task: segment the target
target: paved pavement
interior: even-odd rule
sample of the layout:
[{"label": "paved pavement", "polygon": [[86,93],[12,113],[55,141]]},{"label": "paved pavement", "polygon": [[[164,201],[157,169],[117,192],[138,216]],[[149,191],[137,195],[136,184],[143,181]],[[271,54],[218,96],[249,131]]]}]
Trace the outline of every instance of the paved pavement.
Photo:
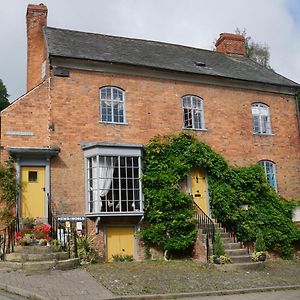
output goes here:
[{"label": "paved pavement", "polygon": [[181,298],[181,300],[299,300],[300,298],[300,290],[287,290],[283,291],[279,291],[267,292],[256,293],[240,294],[233,295],[213,296],[196,297],[188,298]]},{"label": "paved pavement", "polygon": [[0,291],[0,299],[3,300],[25,300],[26,298],[13,294],[8,293],[1,290]]},{"label": "paved pavement", "polygon": [[[300,285],[298,289],[286,290],[280,290],[276,291],[270,290],[262,292],[264,289],[250,290],[254,293],[249,293],[249,290],[242,294],[235,294],[241,291],[231,291],[229,295],[213,295],[207,296],[207,293],[194,293],[194,295],[170,295],[132,296],[128,296],[122,297],[114,296],[97,282],[92,276],[83,269],[78,268],[73,270],[63,271],[57,270],[38,272],[13,271],[0,269],[0,288],[23,296],[41,300],[87,300],[122,299],[134,300],[151,299],[161,299],[166,298],[170,299],[195,300],[285,300],[300,300]],[[9,298],[1,297],[1,290],[0,293],[0,299],[20,299],[18,298]]]},{"label": "paved pavement", "polygon": [[35,272],[30,273],[22,271],[16,271],[0,270],[0,288],[25,296],[34,296],[39,299],[56,300],[80,300],[84,299],[89,300],[96,300],[112,298],[112,294],[103,287],[90,275],[83,269],[74,269],[65,271],[55,270],[47,272]]}]

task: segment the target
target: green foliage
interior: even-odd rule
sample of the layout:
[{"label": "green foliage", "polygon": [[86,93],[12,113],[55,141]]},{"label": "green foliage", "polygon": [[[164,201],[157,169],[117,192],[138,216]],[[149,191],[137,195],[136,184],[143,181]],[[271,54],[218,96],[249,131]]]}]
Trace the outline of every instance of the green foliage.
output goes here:
[{"label": "green foliage", "polygon": [[270,59],[270,54],[269,47],[265,44],[261,44],[254,41],[253,41],[252,37],[248,36],[245,28],[242,32],[239,28],[236,28],[235,33],[243,35],[245,38],[245,40],[246,56],[250,58],[261,65],[266,67],[270,69],[272,69],[269,63]]},{"label": "green foliage", "polygon": [[217,257],[219,257],[225,254],[225,251],[224,246],[221,240],[221,235],[219,230],[218,229],[215,235],[215,238],[213,246],[213,254]]},{"label": "green foliage", "polygon": [[259,229],[256,236],[255,247],[255,251],[258,252],[262,252],[266,251],[266,246],[265,244],[263,235],[261,230]]},{"label": "green foliage", "polygon": [[120,255],[116,254],[118,255],[112,255],[113,261],[116,262],[130,262],[134,261],[134,259],[132,255]]},{"label": "green foliage", "polygon": [[7,90],[2,80],[0,78],[0,111],[4,109],[5,108],[10,105],[10,102],[8,100],[9,94],[8,96]]},{"label": "green foliage", "polygon": [[52,239],[54,240],[51,240],[49,244],[50,244],[51,251],[55,252],[59,252],[62,251],[62,243],[58,240],[56,239]]},{"label": "green foliage", "polygon": [[80,257],[81,264],[92,263],[94,263],[95,262],[97,258],[97,254],[95,249],[92,247],[92,243],[94,239],[94,237],[90,235],[82,235],[77,238],[77,248],[79,259]]},{"label": "green foliage", "polygon": [[19,190],[19,186],[16,181],[15,176],[15,172],[12,164],[8,164],[5,166],[0,166],[0,220],[6,225],[10,224],[15,221],[15,211],[14,213],[16,202],[16,198]]},{"label": "green foliage", "polygon": [[[222,156],[213,151],[210,147],[187,134],[183,133],[177,136],[171,135],[152,139],[145,149],[144,164],[143,189],[145,196],[145,218],[146,224],[140,233],[147,245],[154,245],[171,252],[186,252],[194,243],[196,236],[195,222],[193,217],[192,198],[183,192],[179,184],[188,174],[192,167],[201,167],[206,169],[208,176],[210,201],[213,217],[232,229],[236,231],[238,239],[245,242],[254,242],[259,229],[262,231],[267,248],[279,251],[283,255],[287,254],[294,241],[300,240],[299,231],[291,220],[292,212],[294,205],[292,201],[287,201],[281,198],[268,183],[261,165],[253,165],[248,167],[238,168],[230,167]],[[240,205],[248,205],[249,210],[240,209]]]}]

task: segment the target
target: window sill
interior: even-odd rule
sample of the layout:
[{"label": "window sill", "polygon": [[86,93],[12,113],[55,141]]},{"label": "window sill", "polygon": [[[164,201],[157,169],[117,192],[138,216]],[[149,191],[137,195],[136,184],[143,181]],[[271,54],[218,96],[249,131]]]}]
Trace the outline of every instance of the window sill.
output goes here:
[{"label": "window sill", "polygon": [[275,136],[275,134],[273,133],[254,133],[253,131],[253,135],[256,136]]},{"label": "window sill", "polygon": [[99,124],[116,125],[128,125],[128,123],[126,122],[111,122],[99,121]]},{"label": "window sill", "polygon": [[144,212],[142,211],[135,211],[133,212],[100,212],[95,213],[87,212],[86,211],[85,216],[90,217],[96,217],[113,216],[117,217],[118,216],[143,216],[144,214]]},{"label": "window sill", "polygon": [[201,128],[197,129],[199,128],[186,128],[184,127],[181,129],[186,130],[201,131],[207,132],[209,130],[207,128],[199,129]]}]

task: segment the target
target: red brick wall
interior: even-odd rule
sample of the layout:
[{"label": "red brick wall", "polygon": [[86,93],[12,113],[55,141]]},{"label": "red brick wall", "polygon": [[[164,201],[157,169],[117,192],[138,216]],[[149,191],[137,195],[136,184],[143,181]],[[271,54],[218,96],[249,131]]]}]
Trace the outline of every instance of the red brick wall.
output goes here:
[{"label": "red brick wall", "polygon": [[[244,166],[255,163],[262,159],[266,159],[274,161],[277,167],[277,177],[279,193],[288,198],[299,198],[300,192],[299,182],[300,178],[300,146],[294,99],[290,96],[246,90],[236,89],[131,76],[71,71],[70,78],[53,77],[51,91],[51,119],[55,125],[55,132],[51,132],[51,143],[61,147],[61,152],[58,158],[54,159],[52,165],[52,182],[54,199],[61,202],[62,210],[69,210],[78,213],[83,211],[84,188],[83,155],[80,145],[80,141],[121,142],[144,144],[156,134],[177,133],[182,132],[181,96],[188,94],[194,94],[204,98],[205,121],[208,132],[191,131],[201,140],[209,144],[215,150],[223,154],[230,164],[237,166]],[[118,86],[126,91],[126,112],[128,124],[124,125],[99,124],[99,88],[108,85]],[[274,136],[253,136],[252,131],[251,103],[259,101],[269,105]],[[288,119],[289,125],[285,126]],[[70,203],[76,203],[75,207]]]},{"label": "red brick wall", "polygon": [[[3,111],[1,113],[1,144],[4,148],[9,147],[46,147],[50,144],[48,127],[49,117],[49,92],[48,94],[49,86],[47,81],[42,84],[24,96],[20,98]],[[21,132],[30,132],[34,134],[31,136],[19,136],[7,135],[8,131]],[[1,157],[2,162],[5,156],[5,152],[3,157]]]}]

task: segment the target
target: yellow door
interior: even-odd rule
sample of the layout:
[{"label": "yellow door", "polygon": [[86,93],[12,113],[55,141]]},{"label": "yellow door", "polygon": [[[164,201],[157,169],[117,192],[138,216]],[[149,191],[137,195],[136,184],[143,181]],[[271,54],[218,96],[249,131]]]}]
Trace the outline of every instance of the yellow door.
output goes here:
[{"label": "yellow door", "polygon": [[115,255],[129,255],[134,256],[134,227],[107,227],[106,230],[106,237],[107,257],[107,261],[111,262],[112,260],[112,256]]},{"label": "yellow door", "polygon": [[21,201],[21,217],[24,218],[32,217],[35,218],[37,217],[42,218],[46,217],[45,214],[45,167],[21,167],[21,180],[22,184]]},{"label": "yellow door", "polygon": [[192,169],[190,172],[190,187],[191,193],[196,204],[207,214],[208,214],[207,194],[206,179],[205,173],[203,169],[196,168],[198,169]]}]

